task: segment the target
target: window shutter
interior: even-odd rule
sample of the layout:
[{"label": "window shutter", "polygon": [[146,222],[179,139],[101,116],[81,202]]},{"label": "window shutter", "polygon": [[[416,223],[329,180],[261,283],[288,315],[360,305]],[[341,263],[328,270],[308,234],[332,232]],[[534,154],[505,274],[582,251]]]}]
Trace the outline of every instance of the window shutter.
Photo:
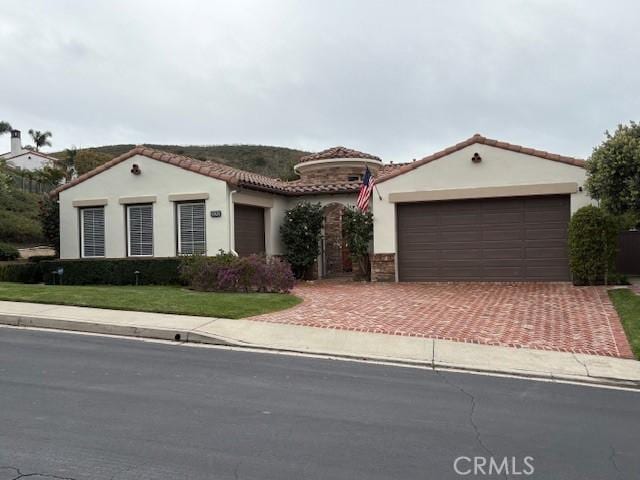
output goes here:
[{"label": "window shutter", "polygon": [[96,208],[85,208],[81,210],[82,214],[82,228],[81,232],[82,244],[82,257],[103,257],[105,254],[105,234],[104,211],[104,207]]},{"label": "window shutter", "polygon": [[205,202],[195,202],[193,203],[184,203],[178,204],[178,253],[183,255],[196,254],[206,254],[205,219]]},{"label": "window shutter", "polygon": [[152,205],[132,205],[128,207],[128,224],[129,256],[153,256],[153,209]]}]

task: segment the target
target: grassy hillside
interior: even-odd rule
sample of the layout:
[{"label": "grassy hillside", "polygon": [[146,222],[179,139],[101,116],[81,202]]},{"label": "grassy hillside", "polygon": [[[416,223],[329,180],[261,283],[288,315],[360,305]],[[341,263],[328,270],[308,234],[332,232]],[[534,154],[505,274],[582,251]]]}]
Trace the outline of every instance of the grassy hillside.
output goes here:
[{"label": "grassy hillside", "polygon": [[6,180],[6,170],[0,166],[0,211],[0,241],[16,245],[34,245],[43,243],[44,239],[38,216],[39,212],[38,203],[42,195],[33,193],[24,192],[14,187],[13,183]]},{"label": "grassy hillside", "polygon": [[[149,147],[187,156],[205,161],[213,161],[223,163],[237,168],[284,179],[296,179],[292,166],[298,161],[300,157],[309,153],[304,151],[280,147],[253,145],[219,145],[197,146],[161,145],[148,144]],[[122,144],[97,147],[92,148],[88,150],[109,156],[109,158],[113,158],[133,148],[132,144]],[[65,153],[58,152],[52,155],[61,158]]]}]

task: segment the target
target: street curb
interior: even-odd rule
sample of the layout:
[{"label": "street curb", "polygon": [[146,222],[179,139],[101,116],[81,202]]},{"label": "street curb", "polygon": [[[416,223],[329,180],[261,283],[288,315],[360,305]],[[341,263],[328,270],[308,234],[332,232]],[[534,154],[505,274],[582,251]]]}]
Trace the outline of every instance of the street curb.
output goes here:
[{"label": "street curb", "polygon": [[233,342],[195,333],[189,330],[155,328],[151,327],[135,327],[123,325],[105,324],[70,320],[50,317],[28,316],[16,314],[0,314],[0,324],[18,327],[29,327],[111,335],[140,338],[145,338],[170,341],[178,341],[196,343],[204,343],[216,345],[241,346]]},{"label": "street curb", "polygon": [[146,327],[139,327],[78,321],[50,317],[30,316],[15,314],[0,314],[0,324],[16,327],[51,329],[109,335],[191,343],[255,349],[267,352],[284,353],[298,353],[330,358],[382,362],[405,366],[426,367],[436,370],[457,371],[498,375],[506,375],[525,379],[568,382],[598,386],[619,387],[640,390],[640,381],[609,377],[591,376],[560,375],[549,372],[541,372],[510,369],[493,369],[468,365],[434,361],[423,361],[372,355],[351,355],[340,352],[322,351],[307,349],[281,348],[243,342],[233,339],[205,334],[191,330],[169,329]]}]

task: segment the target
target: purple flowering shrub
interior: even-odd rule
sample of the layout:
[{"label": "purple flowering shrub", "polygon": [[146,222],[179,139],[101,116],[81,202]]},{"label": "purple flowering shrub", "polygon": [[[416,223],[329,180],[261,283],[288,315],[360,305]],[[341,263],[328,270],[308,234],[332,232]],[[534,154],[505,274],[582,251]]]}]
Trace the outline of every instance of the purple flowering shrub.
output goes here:
[{"label": "purple flowering shrub", "polygon": [[191,288],[201,291],[255,292],[274,293],[288,293],[294,286],[294,277],[290,265],[285,261],[278,258],[253,255],[246,257],[237,257],[222,252],[214,257],[197,256],[185,258],[180,268],[181,277]]},{"label": "purple flowering shrub", "polygon": [[179,270],[181,280],[195,290],[204,291],[214,291],[219,290],[218,283],[219,270],[233,263],[237,257],[231,254],[221,251],[215,256],[209,257],[200,255],[183,256]]}]

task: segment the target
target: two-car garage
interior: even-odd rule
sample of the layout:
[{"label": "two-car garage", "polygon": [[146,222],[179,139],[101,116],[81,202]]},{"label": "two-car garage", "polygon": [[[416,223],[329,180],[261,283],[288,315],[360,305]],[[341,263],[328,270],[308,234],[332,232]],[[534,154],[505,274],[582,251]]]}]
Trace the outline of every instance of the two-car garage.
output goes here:
[{"label": "two-car garage", "polygon": [[585,189],[586,177],[586,161],[490,139],[477,134],[465,141],[418,160],[396,166],[389,166],[376,178],[377,194],[373,196],[374,230],[372,277],[374,281],[410,281],[446,282],[450,281],[491,282],[570,281],[568,231],[571,215],[580,208],[593,202]]},{"label": "two-car garage", "polygon": [[400,281],[502,281],[569,280],[569,271],[567,253],[567,227],[570,216],[569,194],[542,196],[499,198],[397,204],[398,252],[398,275]]},{"label": "two-car garage", "polygon": [[409,203],[397,203],[398,276],[400,281],[520,281],[553,280],[564,281],[569,279],[567,248],[567,228],[570,216],[570,195],[516,197]]}]

